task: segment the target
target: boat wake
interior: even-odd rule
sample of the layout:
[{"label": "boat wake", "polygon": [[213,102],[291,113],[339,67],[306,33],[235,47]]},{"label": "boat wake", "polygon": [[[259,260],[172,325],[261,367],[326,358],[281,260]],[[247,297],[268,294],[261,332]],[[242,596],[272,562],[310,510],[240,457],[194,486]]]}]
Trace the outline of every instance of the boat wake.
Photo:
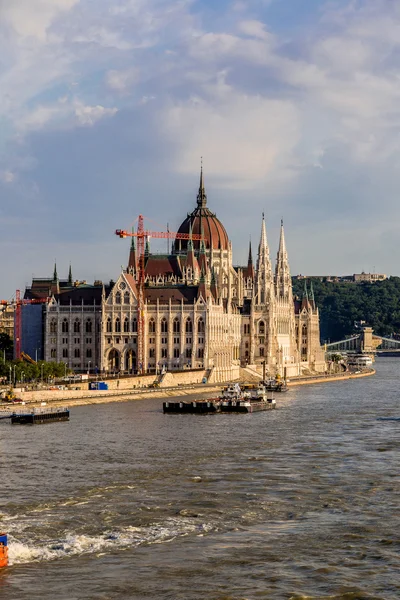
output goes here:
[{"label": "boat wake", "polygon": [[53,560],[82,555],[94,554],[98,556],[104,554],[118,550],[133,548],[145,544],[167,543],[172,541],[176,538],[188,535],[203,535],[213,530],[213,525],[195,522],[195,519],[168,519],[165,523],[152,525],[147,527],[137,527],[131,526],[119,531],[110,531],[94,536],[87,535],[69,534],[63,539],[42,541],[31,544],[17,539],[10,533],[9,538],[9,564],[11,565]]}]

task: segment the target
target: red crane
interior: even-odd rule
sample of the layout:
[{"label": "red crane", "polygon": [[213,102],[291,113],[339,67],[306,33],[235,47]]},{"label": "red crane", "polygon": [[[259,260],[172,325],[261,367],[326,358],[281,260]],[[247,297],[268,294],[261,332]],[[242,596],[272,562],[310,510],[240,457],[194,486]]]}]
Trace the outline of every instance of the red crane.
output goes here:
[{"label": "red crane", "polygon": [[22,332],[22,306],[25,305],[36,304],[40,304],[47,303],[51,298],[31,299],[21,299],[21,294],[20,290],[16,290],[15,300],[8,301],[2,300],[0,302],[1,305],[15,305],[15,316],[14,339],[14,352],[16,360],[21,358]]},{"label": "red crane", "polygon": [[114,233],[121,238],[132,237],[137,237],[138,263],[138,362],[138,368],[140,373],[145,372],[144,341],[144,297],[145,275],[145,265],[144,261],[145,247],[145,240],[150,237],[157,238],[172,238],[184,240],[200,240],[204,237],[202,235],[189,233],[167,232],[152,231],[144,229],[144,216],[139,214],[137,231],[131,233],[125,230],[117,229]]}]

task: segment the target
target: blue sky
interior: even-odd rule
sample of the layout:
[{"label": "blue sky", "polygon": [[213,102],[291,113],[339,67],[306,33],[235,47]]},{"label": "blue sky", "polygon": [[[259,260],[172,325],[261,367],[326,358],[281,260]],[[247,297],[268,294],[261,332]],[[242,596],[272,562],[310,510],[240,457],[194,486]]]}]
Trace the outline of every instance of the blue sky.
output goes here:
[{"label": "blue sky", "polygon": [[209,206],[222,220],[232,241],[235,263],[245,263],[250,235],[256,247],[264,210],[272,256],[276,253],[280,218],[284,219],[292,273],[317,274],[375,271],[399,275],[399,245],[400,5],[390,0],[233,0],[113,0],[0,0],[0,298],[10,298],[17,287],[23,289],[33,276],[50,276],[56,258],[60,276],[66,276],[71,262],[75,279],[114,279],[127,259],[129,244],[113,235],[114,228],[129,228],[140,212],[150,219],[149,227],[174,230],[195,205],[200,159],[203,155]]}]

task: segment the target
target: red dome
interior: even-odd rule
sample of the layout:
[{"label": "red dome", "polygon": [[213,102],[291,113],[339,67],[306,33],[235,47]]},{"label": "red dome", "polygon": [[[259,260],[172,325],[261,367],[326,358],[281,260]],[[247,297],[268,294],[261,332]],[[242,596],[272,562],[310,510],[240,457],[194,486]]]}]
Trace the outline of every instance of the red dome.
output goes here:
[{"label": "red dome", "polygon": [[[224,227],[215,214],[210,211],[206,206],[207,198],[204,187],[202,170],[201,172],[199,192],[197,198],[197,206],[193,212],[189,214],[178,229],[178,233],[182,233],[189,234],[191,229],[193,234],[204,235],[205,244],[207,249],[212,248],[215,250],[228,250],[229,246],[229,241],[227,233]],[[187,249],[188,240],[175,240],[176,251]],[[193,246],[196,250],[200,248],[200,240],[193,240]]]}]

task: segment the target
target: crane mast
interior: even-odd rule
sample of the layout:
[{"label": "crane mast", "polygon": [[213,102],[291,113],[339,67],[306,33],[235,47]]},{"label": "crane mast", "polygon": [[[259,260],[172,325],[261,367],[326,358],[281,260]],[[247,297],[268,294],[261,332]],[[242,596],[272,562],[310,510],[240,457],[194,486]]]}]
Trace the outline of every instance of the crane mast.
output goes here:
[{"label": "crane mast", "polygon": [[145,320],[144,316],[145,298],[145,242],[148,237],[159,238],[164,238],[188,240],[201,240],[204,236],[197,234],[187,233],[151,231],[144,228],[144,219],[143,215],[139,215],[138,220],[137,232],[129,232],[125,230],[118,229],[114,232],[119,238],[133,237],[137,237],[138,259],[138,274],[137,278],[138,286],[138,308],[137,306],[138,315],[137,319],[138,325],[138,353],[137,358],[138,370],[141,374],[146,371],[145,364]]}]

